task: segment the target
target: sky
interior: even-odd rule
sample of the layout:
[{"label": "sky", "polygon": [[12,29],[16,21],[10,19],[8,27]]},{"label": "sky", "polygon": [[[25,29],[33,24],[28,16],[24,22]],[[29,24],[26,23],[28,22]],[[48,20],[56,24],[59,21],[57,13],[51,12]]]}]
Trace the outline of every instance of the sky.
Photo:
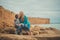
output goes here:
[{"label": "sky", "polygon": [[60,23],[60,0],[0,0],[0,5],[7,9],[12,11],[16,13],[20,13],[18,12],[23,11],[25,15],[31,17],[35,17],[46,18],[50,18],[50,22],[53,23]]}]

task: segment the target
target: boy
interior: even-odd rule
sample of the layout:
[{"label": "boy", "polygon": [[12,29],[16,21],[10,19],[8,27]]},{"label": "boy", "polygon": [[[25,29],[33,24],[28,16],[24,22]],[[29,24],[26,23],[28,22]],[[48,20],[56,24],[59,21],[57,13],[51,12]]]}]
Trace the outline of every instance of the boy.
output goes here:
[{"label": "boy", "polygon": [[14,33],[19,34],[20,34],[20,30],[21,32],[20,27],[20,22],[18,17],[18,13],[17,15],[16,13],[14,23],[15,24],[16,32]]}]

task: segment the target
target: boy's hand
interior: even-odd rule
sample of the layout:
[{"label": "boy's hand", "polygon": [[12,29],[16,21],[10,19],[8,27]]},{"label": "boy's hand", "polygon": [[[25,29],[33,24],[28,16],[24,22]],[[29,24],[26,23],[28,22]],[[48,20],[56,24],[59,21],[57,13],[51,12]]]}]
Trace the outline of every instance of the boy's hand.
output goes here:
[{"label": "boy's hand", "polygon": [[16,24],[17,26],[19,25],[17,24]]},{"label": "boy's hand", "polygon": [[21,24],[17,24],[20,26],[21,26]]},{"label": "boy's hand", "polygon": [[21,26],[21,24],[16,24],[17,26]]}]

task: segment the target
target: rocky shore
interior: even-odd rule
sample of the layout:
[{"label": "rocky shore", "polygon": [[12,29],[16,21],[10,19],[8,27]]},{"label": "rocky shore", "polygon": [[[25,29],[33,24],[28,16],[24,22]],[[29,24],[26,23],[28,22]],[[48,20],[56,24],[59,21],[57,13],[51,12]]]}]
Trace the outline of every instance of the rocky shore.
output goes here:
[{"label": "rocky shore", "polygon": [[0,40],[60,40],[60,35],[49,35],[51,36],[47,35],[39,35],[35,36],[29,35],[19,35],[7,34],[0,34]]},{"label": "rocky shore", "polygon": [[[2,6],[0,6],[0,40],[60,40],[60,30],[56,29],[56,28],[51,28],[50,26],[49,28],[44,28],[45,27],[35,26],[33,27],[32,25],[30,29],[30,34],[27,34],[23,31],[23,34],[22,35],[17,35],[15,34],[15,31],[16,30],[14,26],[14,16],[15,16],[15,13],[9,10],[8,10],[4,8]],[[32,19],[32,18],[30,18],[30,21],[33,23],[38,23],[39,22],[39,25],[40,23],[44,23],[45,24],[51,23],[49,22],[50,21],[50,19],[46,19],[46,20],[44,19],[41,20],[39,18],[38,19],[36,18],[36,22],[34,20],[35,20],[35,18]],[[39,19],[41,22],[40,22],[39,21],[37,22],[38,19]],[[34,22],[31,21],[33,20]],[[43,20],[45,20],[44,22]],[[46,21],[46,20],[48,20]],[[24,35],[23,34],[24,34]]]}]

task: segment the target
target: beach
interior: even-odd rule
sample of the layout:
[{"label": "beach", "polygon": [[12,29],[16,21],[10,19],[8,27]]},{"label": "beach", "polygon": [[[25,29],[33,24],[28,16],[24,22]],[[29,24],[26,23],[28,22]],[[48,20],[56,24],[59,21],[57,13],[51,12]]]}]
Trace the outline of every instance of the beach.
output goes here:
[{"label": "beach", "polygon": [[15,13],[9,10],[4,8],[5,7],[0,6],[0,40],[60,40],[60,24],[50,24],[50,19],[49,18],[45,19],[47,18],[37,18],[33,17],[35,18],[31,17],[27,17],[30,18],[29,20],[31,24],[29,34],[26,33],[26,31],[25,33],[23,29],[22,34],[23,35],[18,35],[15,33],[16,29],[14,24],[15,14]]}]

